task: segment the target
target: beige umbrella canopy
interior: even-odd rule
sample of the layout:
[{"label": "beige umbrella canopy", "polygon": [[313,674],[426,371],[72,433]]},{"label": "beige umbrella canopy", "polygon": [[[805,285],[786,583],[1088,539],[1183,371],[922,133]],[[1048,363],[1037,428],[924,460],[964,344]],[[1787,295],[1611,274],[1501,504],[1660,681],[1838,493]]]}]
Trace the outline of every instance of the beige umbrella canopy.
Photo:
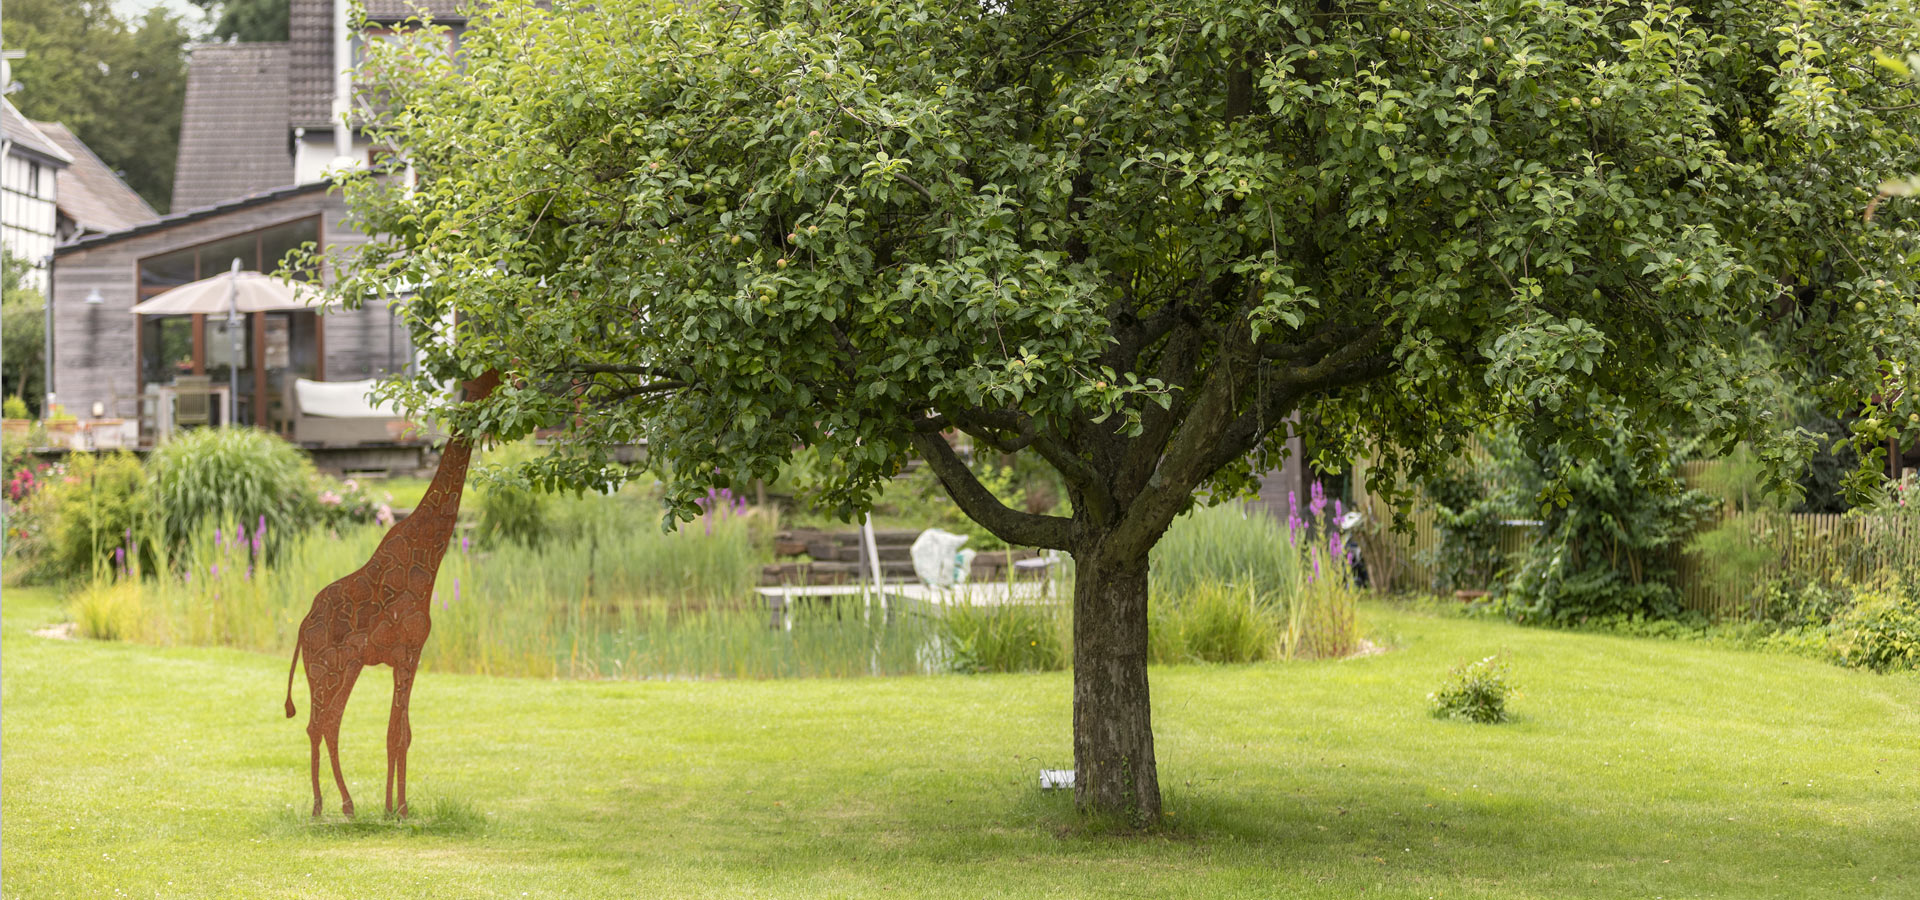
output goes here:
[{"label": "beige umbrella canopy", "polygon": [[316,286],[250,271],[231,271],[171,289],[134,306],[131,311],[137,315],[169,315],[246,313],[297,310],[320,311],[324,301],[323,293]]},{"label": "beige umbrella canopy", "polygon": [[[234,259],[230,271],[169,290],[134,306],[131,311],[137,315],[225,315],[233,341],[232,359],[240,359],[242,352],[242,329],[233,326],[241,321],[241,316],[249,313],[293,310],[319,310],[325,299],[317,287],[260,273],[240,270],[240,260]],[[228,408],[226,421],[230,424],[238,421],[238,366],[229,366],[228,371]]]}]

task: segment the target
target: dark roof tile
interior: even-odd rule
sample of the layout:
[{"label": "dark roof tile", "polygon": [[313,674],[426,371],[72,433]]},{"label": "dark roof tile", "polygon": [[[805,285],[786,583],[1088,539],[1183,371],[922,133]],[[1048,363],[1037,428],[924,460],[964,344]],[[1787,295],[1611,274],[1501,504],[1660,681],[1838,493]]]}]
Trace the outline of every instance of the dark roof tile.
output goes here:
[{"label": "dark roof tile", "polygon": [[441,21],[466,19],[467,15],[462,8],[467,5],[463,0],[364,0],[369,20],[384,22],[391,22],[417,18],[423,10],[433,18]]},{"label": "dark roof tile", "polygon": [[292,183],[294,176],[289,142],[288,101],[288,45],[284,43],[236,43],[194,47],[190,62],[171,208],[185,210]]},{"label": "dark roof tile", "polygon": [[289,53],[286,79],[289,103],[288,118],[291,125],[297,127],[329,127],[333,124],[334,64],[333,56],[331,0],[289,0]]},{"label": "dark roof tile", "polygon": [[182,209],[177,206],[168,214],[115,231],[85,235],[56,248],[56,256],[87,249],[124,239],[150,233],[170,227],[307,193],[324,192],[332,188],[331,182],[322,181],[298,185],[287,185],[226,199],[216,203],[190,209]]}]

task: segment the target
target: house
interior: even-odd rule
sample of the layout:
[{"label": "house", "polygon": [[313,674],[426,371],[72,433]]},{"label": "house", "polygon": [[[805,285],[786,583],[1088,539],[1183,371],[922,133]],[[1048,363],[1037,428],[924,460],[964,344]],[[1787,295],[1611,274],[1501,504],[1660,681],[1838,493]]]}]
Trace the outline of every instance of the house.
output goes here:
[{"label": "house", "polygon": [[57,122],[33,122],[34,126],[71,158],[71,164],[59,171],[56,177],[56,206],[55,238],[64,244],[86,235],[123,229],[158,218],[158,214],[65,125]]},{"label": "house", "polygon": [[27,286],[45,292],[48,268],[57,240],[58,174],[73,164],[73,158],[7,101],[0,98],[0,247],[16,258],[28,261],[34,268],[25,280]]},{"label": "house", "polygon": [[[318,446],[405,447],[418,443],[406,430],[343,422],[337,430],[299,431],[301,384],[373,380],[407,371],[414,358],[406,327],[384,306],[248,313],[239,324],[237,359],[225,315],[133,315],[131,307],[166,290],[223,272],[237,259],[242,270],[274,271],[287,252],[310,242],[324,253],[364,241],[326,176],[342,166],[369,166],[379,154],[363,136],[343,123],[353,97],[350,69],[365,41],[400,32],[420,11],[452,18],[455,0],[415,4],[391,0],[366,2],[373,25],[361,33],[348,28],[349,0],[290,0],[289,40],[283,42],[208,44],[191,51],[171,214],[147,220],[90,227],[80,215],[73,236],[54,250],[51,393],[81,418],[138,421],[138,443],[151,445],[171,430],[181,398],[215,394],[210,423],[231,406],[239,423],[270,429]],[[298,277],[330,280],[333,273],[323,271]],[[226,397],[230,376],[237,385],[236,397]]]}]

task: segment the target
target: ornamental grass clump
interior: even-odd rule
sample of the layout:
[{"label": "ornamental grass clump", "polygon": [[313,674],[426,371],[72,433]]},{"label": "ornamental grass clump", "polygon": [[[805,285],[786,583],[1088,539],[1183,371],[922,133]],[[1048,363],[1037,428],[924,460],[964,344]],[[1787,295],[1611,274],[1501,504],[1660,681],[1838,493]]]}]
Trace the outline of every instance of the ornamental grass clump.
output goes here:
[{"label": "ornamental grass clump", "polygon": [[1286,622],[1282,634],[1283,654],[1290,658],[1341,658],[1357,652],[1360,642],[1356,611],[1360,591],[1352,572],[1356,546],[1345,539],[1338,524],[1346,517],[1343,502],[1329,499],[1317,480],[1311,487],[1306,517],[1301,517],[1297,497],[1290,492],[1287,539],[1295,559],[1295,574],[1286,607]]},{"label": "ornamental grass clump", "polygon": [[161,517],[169,549],[183,549],[201,533],[218,524],[242,523],[250,530],[264,519],[266,533],[276,539],[267,546],[273,559],[292,545],[278,538],[294,535],[315,521],[318,510],[311,463],[299,449],[275,435],[252,428],[194,429],[177,436],[151,454],[148,467],[155,512]]},{"label": "ornamental grass clump", "polygon": [[1265,660],[1275,655],[1281,639],[1275,595],[1258,593],[1253,587],[1209,579],[1176,598],[1155,594],[1150,597],[1149,661],[1156,664],[1209,663],[1245,663]]},{"label": "ornamental grass clump", "polygon": [[1495,655],[1453,669],[1442,686],[1428,697],[1434,717],[1488,724],[1504,722],[1510,719],[1505,703],[1514,693],[1504,661]]}]

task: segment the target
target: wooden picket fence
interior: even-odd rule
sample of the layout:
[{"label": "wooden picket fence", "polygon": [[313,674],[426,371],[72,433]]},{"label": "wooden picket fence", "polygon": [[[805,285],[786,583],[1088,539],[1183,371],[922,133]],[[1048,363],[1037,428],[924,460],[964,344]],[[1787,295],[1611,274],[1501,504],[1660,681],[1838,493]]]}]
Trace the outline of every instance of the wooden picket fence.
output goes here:
[{"label": "wooden picket fence", "polygon": [[[1701,532],[1722,525],[1729,527],[1736,553],[1717,557],[1695,552],[1681,552],[1674,564],[1684,607],[1717,620],[1749,619],[1760,615],[1756,587],[1785,577],[1830,588],[1866,581],[1883,568],[1920,569],[1920,519],[1910,517],[1750,512],[1729,514],[1702,527]],[[1383,531],[1363,545],[1377,589],[1432,591],[1435,573],[1430,562],[1440,543],[1433,509],[1418,501],[1410,513],[1409,531]],[[1528,550],[1539,535],[1538,523],[1512,522],[1501,524],[1500,550],[1511,559]],[[1391,511],[1367,498],[1362,508],[1372,522],[1391,521]]]},{"label": "wooden picket fence", "polygon": [[1887,567],[1911,571],[1920,564],[1920,521],[1911,516],[1886,516],[1750,512],[1732,514],[1706,527],[1723,526],[1733,535],[1732,552],[1717,559],[1701,553],[1682,553],[1676,568],[1684,606],[1715,619],[1747,619],[1761,615],[1755,588],[1783,577],[1831,588],[1866,581]]}]

